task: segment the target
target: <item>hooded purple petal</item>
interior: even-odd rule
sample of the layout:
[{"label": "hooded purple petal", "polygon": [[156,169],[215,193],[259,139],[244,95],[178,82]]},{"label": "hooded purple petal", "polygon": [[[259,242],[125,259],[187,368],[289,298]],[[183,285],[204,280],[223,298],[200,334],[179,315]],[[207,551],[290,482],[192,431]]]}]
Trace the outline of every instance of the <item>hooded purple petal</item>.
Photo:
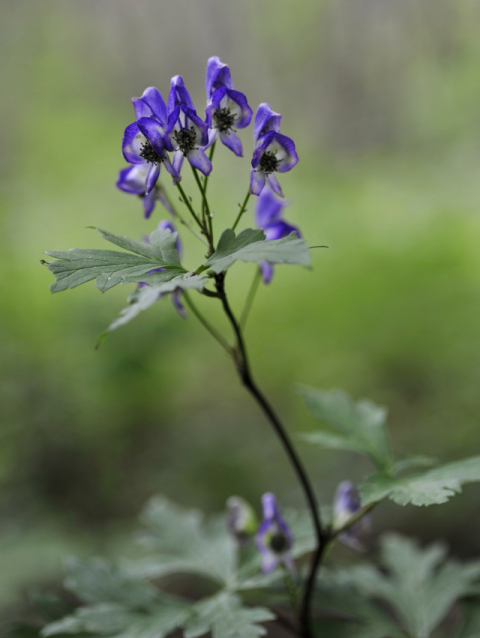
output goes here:
[{"label": "hooded purple petal", "polygon": [[224,86],[230,89],[234,87],[229,67],[226,64],[222,63],[219,57],[213,56],[207,61],[206,78],[205,87],[208,101],[213,92],[218,88]]},{"label": "hooded purple petal", "polygon": [[261,262],[260,267],[261,274],[262,280],[264,284],[269,284],[271,281],[273,277],[274,273],[274,266],[269,262],[265,260]]},{"label": "hooded purple petal", "polygon": [[178,74],[171,79],[171,88],[168,99],[167,112],[169,114],[178,106],[183,104],[184,105],[195,111],[195,108],[192,100],[184,84],[183,78]]},{"label": "hooded purple petal", "polygon": [[280,128],[281,114],[274,112],[271,108],[268,103],[261,103],[258,108],[255,116],[253,137],[255,143],[264,135],[269,132],[279,132]]},{"label": "hooded purple petal", "polygon": [[159,91],[154,87],[148,87],[144,92],[141,98],[132,98],[135,110],[137,120],[144,117],[155,117],[165,128],[167,120],[167,111],[165,103]]},{"label": "hooded purple petal", "polygon": [[260,228],[264,228],[267,226],[280,220],[284,208],[290,204],[289,200],[280,199],[268,188],[264,188],[257,200],[255,207],[256,224]]}]

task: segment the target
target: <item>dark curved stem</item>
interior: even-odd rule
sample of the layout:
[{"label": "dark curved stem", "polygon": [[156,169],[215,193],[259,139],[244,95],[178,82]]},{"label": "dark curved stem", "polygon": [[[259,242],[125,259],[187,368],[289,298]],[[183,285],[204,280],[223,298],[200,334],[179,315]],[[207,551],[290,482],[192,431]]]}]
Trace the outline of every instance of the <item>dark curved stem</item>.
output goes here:
[{"label": "dark curved stem", "polygon": [[237,349],[234,355],[236,366],[243,384],[255,399],[267,417],[281,442],[302,486],[312,517],[317,542],[317,546],[311,562],[302,600],[300,615],[301,634],[306,638],[312,638],[310,619],[311,604],[315,586],[316,574],[329,538],[329,533],[323,529],[321,522],[318,503],[312,485],[300,459],[296,452],[282,423],[269,403],[256,384],[252,376],[245,345],[241,329],[230,307],[225,290],[224,282],[225,273],[215,276],[216,286],[224,310],[231,324],[237,340]]}]

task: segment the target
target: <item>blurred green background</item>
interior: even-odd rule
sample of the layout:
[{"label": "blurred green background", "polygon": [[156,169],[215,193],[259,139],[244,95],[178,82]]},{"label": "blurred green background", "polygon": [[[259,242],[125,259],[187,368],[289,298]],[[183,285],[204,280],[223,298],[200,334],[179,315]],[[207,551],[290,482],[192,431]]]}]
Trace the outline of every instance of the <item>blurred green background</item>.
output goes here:
[{"label": "blurred green background", "polygon": [[[166,213],[158,207],[149,222],[143,219],[140,201],[115,189],[116,172],[125,165],[119,148],[124,127],[134,119],[130,98],[155,84],[166,97],[171,75],[182,74],[199,111],[203,111],[205,64],[210,55],[219,55],[231,68],[236,88],[246,93],[252,107],[265,100],[283,114],[282,131],[295,139],[301,160],[296,170],[280,177],[285,194],[292,202],[285,216],[301,228],[309,244],[327,244],[330,249],[313,252],[313,271],[279,266],[271,285],[260,290],[247,330],[255,375],[293,433],[313,426],[294,384],[301,383],[323,388],[339,387],[387,406],[397,453],[423,453],[447,460],[480,453],[480,1],[474,0],[251,0],[240,2],[213,0],[15,0],[0,0],[0,60],[0,261],[0,608],[7,617],[30,588],[60,577],[66,554],[114,553],[127,548],[139,509],[150,495],[160,492],[185,505],[218,510],[233,493],[257,503],[262,492],[274,490],[285,504],[303,506],[302,495],[269,426],[238,382],[229,360],[191,316],[183,322],[166,299],[106,340],[98,352],[93,349],[98,335],[119,312],[129,291],[119,287],[102,296],[92,284],[51,297],[52,274],[38,264],[44,250],[105,246],[89,225],[136,237],[151,231]],[[471,486],[449,504],[425,509],[384,505],[374,515],[376,530],[396,528],[426,540],[444,536],[458,556],[477,555],[480,549],[480,487]],[[217,231],[231,223],[248,185],[251,131],[242,131],[246,158],[241,160],[219,147],[209,188]],[[329,502],[340,479],[360,480],[370,468],[354,457],[300,447],[323,503]],[[228,279],[234,305],[239,310],[253,274],[253,266],[237,264]],[[203,252],[186,236],[187,266],[196,267]],[[212,320],[224,326],[216,302],[198,303]],[[194,193],[187,173],[183,184]],[[244,224],[252,225],[251,209]]]}]

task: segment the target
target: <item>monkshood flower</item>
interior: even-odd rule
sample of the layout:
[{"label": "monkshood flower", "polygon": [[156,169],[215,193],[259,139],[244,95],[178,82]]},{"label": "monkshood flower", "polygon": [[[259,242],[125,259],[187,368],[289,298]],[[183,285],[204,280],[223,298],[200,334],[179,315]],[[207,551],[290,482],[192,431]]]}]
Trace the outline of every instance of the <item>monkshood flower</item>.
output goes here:
[{"label": "monkshood flower", "polygon": [[[358,492],[353,484],[347,480],[338,485],[334,498],[333,509],[333,523],[335,529],[340,529],[350,521],[353,516],[358,513],[361,508],[361,502]],[[364,517],[339,535],[339,540],[344,544],[357,551],[366,551],[358,536],[369,529],[370,523],[368,517]]]},{"label": "monkshood flower", "polygon": [[208,147],[219,137],[222,143],[232,150],[237,156],[243,157],[243,150],[241,142],[233,128],[245,128],[250,124],[253,113],[244,94],[234,89],[229,67],[217,57],[213,57],[208,60],[206,78],[207,107],[206,112],[206,122],[209,129]]},{"label": "monkshood flower", "polygon": [[[297,227],[288,223],[282,218],[283,210],[291,202],[279,198],[271,191],[269,187],[265,187],[257,199],[255,211],[256,223],[258,227],[263,229],[267,240],[273,240],[280,239],[287,236],[292,232],[296,232],[299,237],[302,235]],[[260,266],[263,282],[266,284],[270,283],[274,273],[274,266],[264,259]]]},{"label": "monkshood flower", "polygon": [[253,538],[258,527],[258,521],[254,510],[242,497],[233,496],[228,499],[226,504],[227,522],[227,526],[228,530],[232,536],[240,546],[244,546]]},{"label": "monkshood flower", "polygon": [[250,194],[260,195],[267,180],[274,192],[283,198],[283,193],[274,172],[289,172],[298,162],[298,157],[293,140],[279,132],[281,115],[273,111],[267,103],[262,103],[256,113],[254,125],[254,141],[256,145],[251,163],[252,167],[250,183]]},{"label": "monkshood flower", "polygon": [[180,173],[185,156],[192,166],[197,169],[205,175],[209,175],[212,169],[212,164],[202,149],[208,142],[208,129],[205,123],[199,118],[194,110],[182,103],[174,108],[169,115],[167,127],[165,133],[165,140],[166,146],[169,151],[174,151],[173,162],[174,171],[178,174]]},{"label": "monkshood flower", "polygon": [[115,185],[124,192],[136,195],[142,198],[145,218],[149,218],[155,207],[157,201],[160,201],[167,210],[175,217],[175,213],[165,195],[162,186],[158,184],[147,194],[145,184],[149,169],[149,165],[146,163],[142,164],[134,164],[119,171],[118,179]]},{"label": "monkshood flower", "polygon": [[181,179],[179,175],[172,165],[166,151],[166,145],[163,135],[165,126],[156,119],[149,117],[142,117],[138,121],[131,124],[125,129],[122,145],[122,151],[125,159],[132,164],[148,164],[148,170],[145,181],[146,194],[150,193],[156,185],[160,172],[161,165],[164,164],[168,172],[172,175],[174,184]]},{"label": "monkshood flower", "polygon": [[279,564],[283,564],[289,571],[294,572],[295,567],[291,553],[293,542],[292,534],[278,507],[275,496],[271,493],[267,493],[262,496],[263,514],[263,521],[257,533],[255,540],[258,549],[261,555],[261,565],[263,573],[269,573],[275,569]]}]

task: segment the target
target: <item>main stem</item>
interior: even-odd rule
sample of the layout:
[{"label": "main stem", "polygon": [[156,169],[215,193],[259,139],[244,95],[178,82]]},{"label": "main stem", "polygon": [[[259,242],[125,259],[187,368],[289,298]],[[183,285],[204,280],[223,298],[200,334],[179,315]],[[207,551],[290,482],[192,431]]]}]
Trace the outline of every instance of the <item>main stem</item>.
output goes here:
[{"label": "main stem", "polygon": [[224,310],[233,328],[237,342],[237,349],[235,361],[239,374],[244,385],[257,402],[269,420],[281,442],[302,486],[312,516],[317,543],[317,547],[311,562],[303,596],[299,618],[302,635],[306,638],[312,638],[312,632],[310,622],[312,596],[314,592],[316,573],[318,568],[329,537],[328,533],[324,531],[321,523],[318,503],[308,476],[280,420],[254,381],[249,364],[248,357],[241,329],[230,307],[225,290],[224,280],[226,275],[223,273],[215,277],[216,286]]}]

